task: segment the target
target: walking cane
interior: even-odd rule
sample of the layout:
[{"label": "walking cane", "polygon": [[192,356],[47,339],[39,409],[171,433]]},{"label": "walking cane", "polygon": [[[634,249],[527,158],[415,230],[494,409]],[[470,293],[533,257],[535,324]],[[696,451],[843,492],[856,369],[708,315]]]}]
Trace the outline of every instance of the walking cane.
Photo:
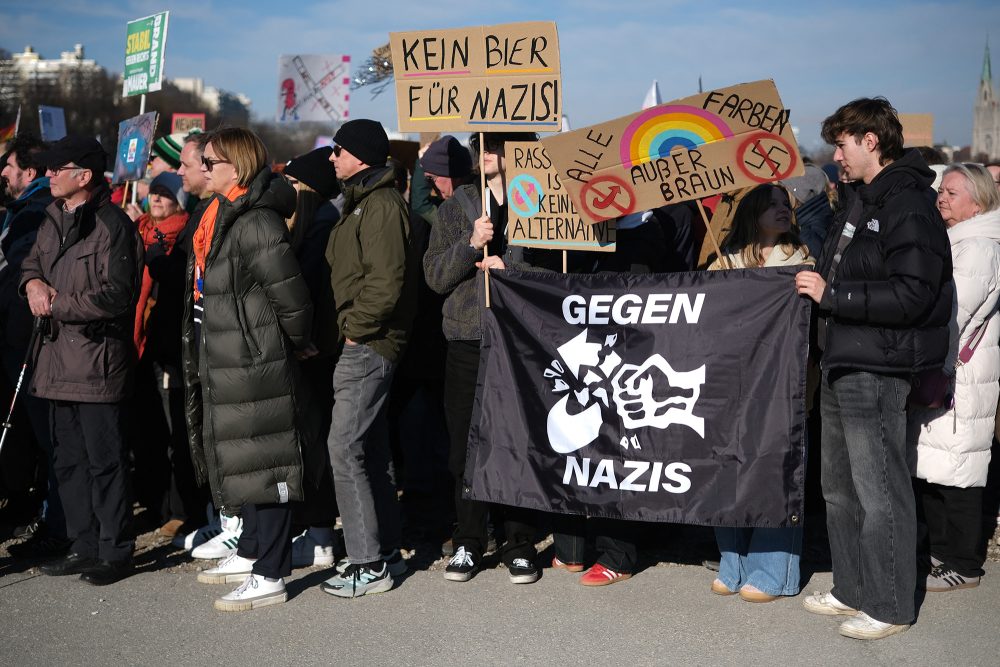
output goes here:
[{"label": "walking cane", "polygon": [[15,388],[9,412],[7,418],[0,426],[0,452],[2,452],[3,444],[9,431],[12,427],[11,423],[17,399],[29,364],[33,365],[35,361],[35,349],[37,346],[38,339],[45,325],[45,318],[39,317],[35,317],[32,332],[24,360]]}]

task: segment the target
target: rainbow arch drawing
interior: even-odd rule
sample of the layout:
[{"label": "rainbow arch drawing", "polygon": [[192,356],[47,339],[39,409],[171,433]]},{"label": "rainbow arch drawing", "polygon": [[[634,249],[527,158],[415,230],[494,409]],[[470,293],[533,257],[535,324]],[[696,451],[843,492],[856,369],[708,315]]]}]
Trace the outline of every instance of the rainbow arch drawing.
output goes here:
[{"label": "rainbow arch drawing", "polygon": [[691,149],[703,144],[726,139],[734,136],[732,130],[715,114],[694,106],[684,105],[664,105],[648,109],[633,120],[623,133],[620,145],[621,162],[626,168],[667,155],[676,147]]}]

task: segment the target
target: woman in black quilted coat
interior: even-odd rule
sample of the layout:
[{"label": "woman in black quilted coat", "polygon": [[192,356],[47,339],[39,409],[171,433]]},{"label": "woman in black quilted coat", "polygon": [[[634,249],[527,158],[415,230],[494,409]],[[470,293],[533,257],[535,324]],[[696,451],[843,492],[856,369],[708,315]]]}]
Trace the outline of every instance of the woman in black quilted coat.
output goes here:
[{"label": "woman in black quilted coat", "polygon": [[213,500],[225,516],[242,516],[243,528],[236,551],[213,568],[200,573],[198,580],[209,583],[242,582],[239,588],[215,601],[217,610],[238,611],[286,601],[283,579],[291,570],[291,512],[288,503],[303,499],[303,387],[297,360],[315,351],[309,341],[312,322],[312,303],[298,263],[289,244],[285,220],[295,208],[295,192],[282,176],[271,174],[264,145],[253,132],[240,128],[225,128],[210,135],[201,165],[210,191],[215,193],[196,229],[187,269],[193,298],[186,300],[183,346],[188,420],[195,471],[210,483]]}]

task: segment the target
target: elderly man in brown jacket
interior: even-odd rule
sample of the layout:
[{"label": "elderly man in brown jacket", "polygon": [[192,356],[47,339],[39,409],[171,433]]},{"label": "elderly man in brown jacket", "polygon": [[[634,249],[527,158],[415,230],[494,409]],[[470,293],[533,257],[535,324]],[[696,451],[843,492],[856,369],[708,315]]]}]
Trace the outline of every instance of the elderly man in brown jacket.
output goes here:
[{"label": "elderly man in brown jacket", "polygon": [[130,534],[122,419],[122,405],[135,355],[132,340],[135,308],[143,263],[142,245],[133,222],[110,201],[110,192],[103,176],[106,158],[102,147],[95,139],[67,136],[42,155],[55,201],[48,207],[34,246],[22,265],[20,291],[27,299],[32,315],[49,319],[50,327],[38,357],[30,392],[49,401],[54,450],[54,466],[73,546],[68,556],[40,568],[47,575],[81,574],[80,579],[95,585],[112,584],[131,573],[133,543]]}]

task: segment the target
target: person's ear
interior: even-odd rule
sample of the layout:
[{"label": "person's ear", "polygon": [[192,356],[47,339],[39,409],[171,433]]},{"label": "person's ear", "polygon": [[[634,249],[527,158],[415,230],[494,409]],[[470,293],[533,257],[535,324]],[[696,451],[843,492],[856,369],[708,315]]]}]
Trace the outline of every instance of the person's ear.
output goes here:
[{"label": "person's ear", "polygon": [[878,146],[879,142],[878,136],[871,132],[867,132],[862,139],[862,143],[865,148],[870,152],[874,152]]}]

